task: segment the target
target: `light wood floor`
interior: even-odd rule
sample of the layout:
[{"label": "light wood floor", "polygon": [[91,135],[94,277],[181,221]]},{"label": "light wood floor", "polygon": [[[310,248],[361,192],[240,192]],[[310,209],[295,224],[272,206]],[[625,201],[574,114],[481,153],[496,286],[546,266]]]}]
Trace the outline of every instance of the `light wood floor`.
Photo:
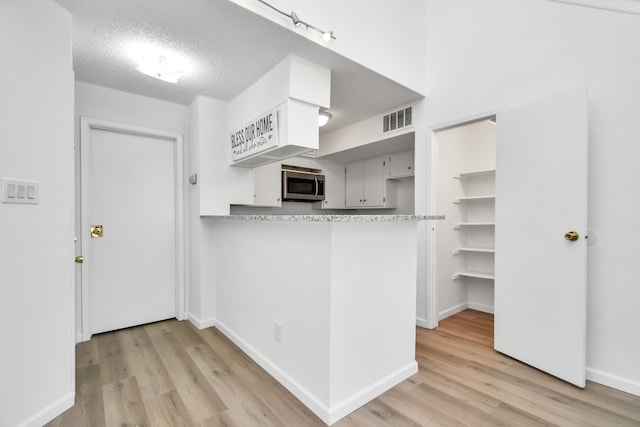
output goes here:
[{"label": "light wood floor", "polygon": [[[198,331],[189,323],[172,320],[95,336],[92,340],[77,346],[77,404],[47,426],[198,426],[323,426],[322,422],[296,399],[214,328]],[[442,321],[437,330],[417,329],[417,358],[420,372],[335,424],[341,427],[352,426],[640,426],[640,398],[591,383],[583,391],[493,351],[493,319],[491,315],[469,310]]]}]

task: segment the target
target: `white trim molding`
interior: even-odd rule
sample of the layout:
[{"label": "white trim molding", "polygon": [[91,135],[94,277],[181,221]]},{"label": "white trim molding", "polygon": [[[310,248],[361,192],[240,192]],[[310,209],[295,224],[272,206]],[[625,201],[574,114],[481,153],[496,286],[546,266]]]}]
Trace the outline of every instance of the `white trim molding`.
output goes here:
[{"label": "white trim molding", "polygon": [[467,302],[460,304],[438,312],[438,321],[442,320],[456,314],[461,312],[469,308],[469,304],[470,303]]},{"label": "white trim molding", "polygon": [[580,6],[593,8],[612,11],[634,14],[640,14],[640,0],[549,0],[554,2],[570,4]]},{"label": "white trim molding", "polygon": [[493,314],[494,314],[494,307],[488,305],[471,302],[468,303],[468,308],[474,310],[486,313]]},{"label": "white trim molding", "polygon": [[70,408],[74,406],[75,398],[75,393],[72,392],[67,394],[55,402],[38,412],[28,419],[18,425],[17,427],[36,427],[41,426],[52,420]]},{"label": "white trim molding", "polygon": [[216,327],[223,334],[288,390],[324,422],[328,425],[331,425],[396,385],[418,372],[418,362],[413,361],[347,398],[342,401],[329,406],[325,404],[315,395],[299,383],[269,359],[240,337],[224,324],[217,322]]},{"label": "white trim molding", "polygon": [[587,366],[586,371],[586,379],[593,382],[625,392],[632,394],[636,396],[640,396],[640,382],[591,368]]},{"label": "white trim molding", "polygon": [[216,320],[212,318],[208,319],[201,319],[189,312],[186,315],[186,319],[191,323],[199,330],[205,329],[211,327],[217,326]]}]

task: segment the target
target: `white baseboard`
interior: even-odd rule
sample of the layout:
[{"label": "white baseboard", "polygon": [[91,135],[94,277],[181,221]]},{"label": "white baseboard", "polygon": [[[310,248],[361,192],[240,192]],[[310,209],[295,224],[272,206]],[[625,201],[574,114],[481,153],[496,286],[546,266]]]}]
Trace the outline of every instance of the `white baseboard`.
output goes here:
[{"label": "white baseboard", "polygon": [[487,313],[494,314],[494,307],[486,305],[471,302],[467,302],[452,307],[442,311],[438,313],[438,320],[442,320],[463,311],[467,309],[471,309]]},{"label": "white baseboard", "polygon": [[464,303],[457,305],[442,311],[438,313],[438,319],[439,321],[458,313],[463,311],[468,308],[469,308],[469,304],[467,303]]},{"label": "white baseboard", "polygon": [[200,330],[215,326],[216,326],[217,323],[215,319],[208,319],[204,320],[200,319],[192,314],[193,313],[186,313],[186,317],[196,328]]},{"label": "white baseboard", "polygon": [[423,328],[427,328],[427,322],[425,318],[416,317],[416,325]]},{"label": "white baseboard", "polygon": [[495,307],[482,304],[472,303],[474,302],[469,302],[468,304],[468,308],[486,313],[494,314],[494,308]]},{"label": "white baseboard", "polygon": [[327,424],[331,425],[338,421],[390,389],[418,372],[418,366],[417,362],[413,361],[406,366],[386,377],[380,380],[342,402],[331,407],[327,422],[325,418],[321,417]]},{"label": "white baseboard", "polygon": [[586,372],[586,376],[587,380],[609,387],[638,396],[640,396],[640,382],[632,380],[612,374],[591,368],[587,367]]},{"label": "white baseboard", "polygon": [[416,320],[416,326],[427,329],[434,329],[438,326],[437,322],[435,325],[431,325],[427,320],[428,319],[417,317]]},{"label": "white baseboard", "polygon": [[314,413],[320,417],[327,425],[329,420],[330,409],[304,387],[299,384],[245,341],[234,333],[234,332],[221,322],[217,322],[216,327],[253,360],[264,369]]},{"label": "white baseboard", "polygon": [[74,405],[75,397],[75,392],[70,392],[57,401],[42,410],[20,424],[16,427],[40,427],[46,424]]},{"label": "white baseboard", "polygon": [[297,398],[324,422],[328,425],[331,425],[389,389],[418,372],[418,365],[414,360],[407,366],[378,381],[356,394],[338,404],[329,407],[308,390],[275,365],[268,359],[222,323],[216,321],[216,326],[220,331]]}]

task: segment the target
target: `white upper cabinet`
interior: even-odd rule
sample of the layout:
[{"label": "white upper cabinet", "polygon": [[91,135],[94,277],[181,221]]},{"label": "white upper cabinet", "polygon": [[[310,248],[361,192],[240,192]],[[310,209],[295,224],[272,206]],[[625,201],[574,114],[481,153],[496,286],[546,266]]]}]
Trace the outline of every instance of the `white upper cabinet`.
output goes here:
[{"label": "white upper cabinet", "polygon": [[393,185],[385,180],[385,172],[386,156],[381,156],[347,164],[346,169],[346,208],[386,208],[395,207],[395,199],[392,195]]},{"label": "white upper cabinet", "polygon": [[391,179],[403,178],[407,177],[414,176],[414,150],[408,150],[388,155],[386,159],[386,170],[385,174],[386,178]]},{"label": "white upper cabinet", "polygon": [[325,200],[314,203],[313,208],[316,209],[344,209],[346,205],[345,204],[345,164],[326,162],[322,164],[322,173],[325,177]]},{"label": "white upper cabinet", "polygon": [[350,163],[346,167],[345,179],[346,207],[359,207],[363,205],[363,161]]},{"label": "white upper cabinet", "polygon": [[280,162],[267,165],[259,167],[253,169],[254,179],[254,196],[253,205],[255,206],[268,207],[282,207],[281,194],[281,166]]}]

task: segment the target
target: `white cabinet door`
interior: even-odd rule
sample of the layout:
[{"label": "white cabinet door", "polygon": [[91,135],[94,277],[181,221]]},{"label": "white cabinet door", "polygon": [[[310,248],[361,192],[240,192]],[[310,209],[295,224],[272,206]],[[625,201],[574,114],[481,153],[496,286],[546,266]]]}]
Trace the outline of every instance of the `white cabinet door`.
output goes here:
[{"label": "white cabinet door", "polygon": [[[499,351],[578,386],[585,387],[586,299],[587,166],[587,104],[585,87],[561,92],[545,98],[503,111],[497,117],[496,228],[495,285],[495,348]],[[565,233],[576,231],[580,237],[575,241],[565,240]]]},{"label": "white cabinet door", "polygon": [[387,159],[385,176],[390,179],[408,177],[414,175],[414,152],[411,150],[390,154]]},{"label": "white cabinet door", "polygon": [[351,163],[346,166],[346,183],[345,187],[346,195],[346,203],[347,207],[359,207],[363,205],[363,161]]},{"label": "white cabinet door", "polygon": [[325,177],[325,200],[320,202],[314,203],[314,208],[329,209],[345,209],[345,193],[346,189],[345,178],[345,165],[337,163],[327,163],[322,164],[322,172]]},{"label": "white cabinet door", "polygon": [[378,157],[376,158],[368,159],[363,162],[363,205],[367,207],[382,207],[385,203],[385,182],[384,173],[385,157]]},{"label": "white cabinet door", "polygon": [[258,167],[253,169],[254,175],[254,206],[273,207],[279,207],[282,205],[281,198],[281,162],[277,162],[264,166]]},{"label": "white cabinet door", "polygon": [[390,204],[387,195],[389,184],[385,177],[385,166],[386,156],[381,156],[351,163],[346,166],[346,206],[349,208],[383,208],[394,207],[395,200]]}]

